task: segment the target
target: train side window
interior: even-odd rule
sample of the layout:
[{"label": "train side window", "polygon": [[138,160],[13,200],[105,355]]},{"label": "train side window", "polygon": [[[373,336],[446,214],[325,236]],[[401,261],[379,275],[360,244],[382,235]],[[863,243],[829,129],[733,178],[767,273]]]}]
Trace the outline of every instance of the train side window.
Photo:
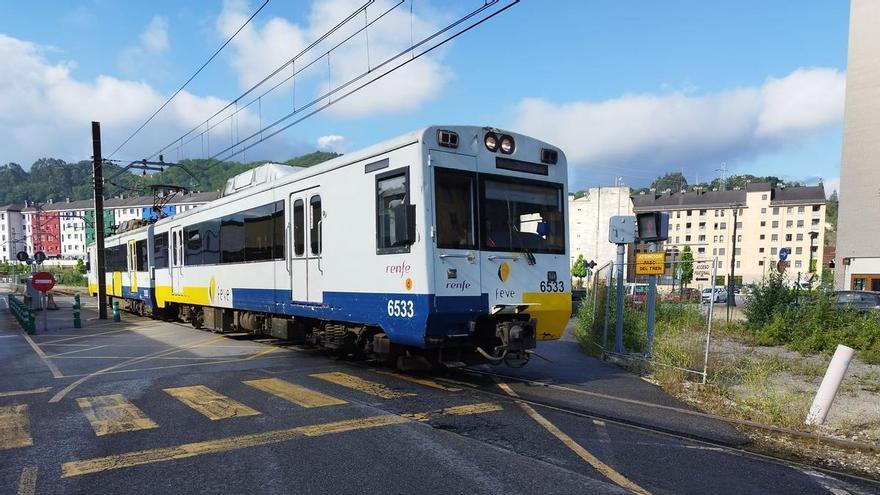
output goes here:
[{"label": "train side window", "polygon": [[185,247],[184,260],[185,265],[189,266],[193,266],[202,264],[202,238],[199,225],[191,225],[184,228],[184,243]]},{"label": "train side window", "polygon": [[286,241],[285,236],[285,210],[284,201],[277,201],[275,204],[275,211],[273,217],[273,228],[274,248],[273,259],[284,259],[285,255],[285,245]]},{"label": "train side window", "polygon": [[273,246],[274,238],[273,227],[274,203],[247,210],[244,214],[245,261],[263,261],[272,259],[273,255]]},{"label": "train side window", "polygon": [[244,220],[244,216],[241,212],[225,216],[221,220],[220,233],[221,255],[221,263],[239,263],[245,260]]},{"label": "train side window", "polygon": [[171,250],[172,260],[172,266],[179,266],[177,246],[179,246],[179,236],[178,232],[172,232],[173,240],[173,245]]},{"label": "train side window", "polygon": [[409,203],[409,177],[408,167],[383,173],[376,177],[376,201],[377,254],[405,253],[410,251],[410,245],[415,241],[414,226],[414,208]]},{"label": "train side window", "polygon": [[212,219],[199,223],[200,235],[202,239],[202,264],[215,264],[220,263],[221,256],[220,247],[220,219]]},{"label": "train side window", "polygon": [[437,246],[441,248],[460,249],[476,249],[475,218],[474,200],[476,196],[476,174],[469,172],[458,171],[440,168],[435,168],[435,202],[437,233]]},{"label": "train side window", "polygon": [[294,254],[297,256],[302,256],[305,251],[305,215],[304,202],[300,199],[294,200],[293,211],[293,232]]},{"label": "train side window", "polygon": [[322,245],[321,239],[322,233],[321,223],[322,217],[322,209],[320,196],[316,195],[311,197],[309,202],[310,206],[310,252],[314,255],[321,255]]},{"label": "train side window", "polygon": [[162,233],[154,236],[154,262],[155,268],[168,268],[168,233]]}]

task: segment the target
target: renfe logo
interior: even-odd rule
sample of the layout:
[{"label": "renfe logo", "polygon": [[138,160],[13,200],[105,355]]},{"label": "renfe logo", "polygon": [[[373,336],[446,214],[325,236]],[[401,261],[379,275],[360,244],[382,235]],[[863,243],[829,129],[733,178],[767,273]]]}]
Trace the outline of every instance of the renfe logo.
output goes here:
[{"label": "renfe logo", "polygon": [[413,266],[408,265],[404,259],[401,263],[393,265],[385,265],[385,273],[398,275],[402,278],[405,275],[411,272]]},{"label": "renfe logo", "polygon": [[471,287],[471,284],[465,280],[454,282],[447,282],[446,287],[448,289],[457,289],[463,292],[467,289]]}]

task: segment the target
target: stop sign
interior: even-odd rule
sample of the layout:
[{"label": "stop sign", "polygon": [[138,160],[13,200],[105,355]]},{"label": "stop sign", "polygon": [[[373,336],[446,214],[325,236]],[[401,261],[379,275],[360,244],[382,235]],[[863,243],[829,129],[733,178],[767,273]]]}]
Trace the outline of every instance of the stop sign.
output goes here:
[{"label": "stop sign", "polygon": [[56,282],[54,277],[51,273],[45,272],[36,272],[32,277],[32,285],[38,290],[42,292],[46,292],[50,290],[55,286]]}]

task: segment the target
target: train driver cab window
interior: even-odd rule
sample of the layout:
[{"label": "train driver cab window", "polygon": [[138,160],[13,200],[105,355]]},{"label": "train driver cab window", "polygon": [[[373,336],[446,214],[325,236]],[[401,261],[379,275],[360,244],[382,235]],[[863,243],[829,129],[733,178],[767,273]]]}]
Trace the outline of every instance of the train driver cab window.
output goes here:
[{"label": "train driver cab window", "polygon": [[564,240],[565,224],[563,216],[564,208],[561,184],[498,177],[481,179],[481,233],[483,249],[498,251],[529,252],[560,254],[564,253]]},{"label": "train driver cab window", "polygon": [[293,236],[294,252],[295,256],[302,256],[305,251],[305,223],[304,204],[302,200],[298,199],[294,201],[293,210],[294,217]]},{"label": "train driver cab window", "polygon": [[476,174],[440,168],[435,168],[435,199],[437,246],[441,248],[458,249],[476,249],[476,243],[474,213],[474,202],[476,187]]},{"label": "train driver cab window", "polygon": [[399,169],[378,175],[376,179],[377,197],[376,222],[377,230],[377,254],[405,253],[410,251],[410,246],[415,240],[415,216],[414,206],[409,204],[409,192],[408,169]]},{"label": "train driver cab window", "polygon": [[321,200],[320,196],[311,196],[310,202],[310,250],[312,255],[320,255],[321,253],[322,243],[321,241],[322,231],[321,221],[322,219]]}]

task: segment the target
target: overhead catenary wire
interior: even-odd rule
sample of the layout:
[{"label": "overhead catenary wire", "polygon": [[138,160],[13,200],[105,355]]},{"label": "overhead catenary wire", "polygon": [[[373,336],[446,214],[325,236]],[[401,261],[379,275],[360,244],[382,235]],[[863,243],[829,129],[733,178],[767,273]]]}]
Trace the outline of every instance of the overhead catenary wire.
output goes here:
[{"label": "overhead catenary wire", "polygon": [[264,0],[261,6],[229,37],[181,86],[144,122],[107,157],[112,158],[117,152],[129,142],[142,130],[197,76],[208,65],[213,61],[216,57],[259,13],[269,2],[269,0]]},{"label": "overhead catenary wire", "polygon": [[[244,92],[235,98],[204,121],[200,123],[156,152],[151,155],[150,159],[155,157],[173,147],[175,143],[182,142],[182,140],[199,129],[203,124],[208,123],[213,119],[238,103],[239,101],[247,96],[288,66],[292,64],[298,59],[337,31],[369,6],[375,2],[375,0],[368,0],[345,18],[327,31],[291,58]],[[220,122],[221,123],[230,117],[228,116]],[[253,99],[248,105],[253,104]],[[218,123],[210,128],[216,127]],[[265,92],[260,96],[265,96]]]},{"label": "overhead catenary wire", "polygon": [[[500,2],[502,0],[487,0],[478,8],[463,16],[411,46],[373,67],[370,71],[364,72],[322,95],[318,95],[308,103],[267,125],[243,139],[219,151],[207,159],[216,162],[207,164],[206,168],[228,160],[244,151],[248,150],[346,98],[368,85],[372,84],[411,62],[432,51],[487,21],[517,4],[521,0],[512,0],[506,5],[439,41],[418,53],[415,50],[472,19]],[[370,79],[339,95],[336,99],[332,99],[334,95],[355,84],[362,79],[407,54],[412,52],[412,56],[375,77]],[[286,121],[321,102],[326,98],[327,102],[286,125],[265,135],[263,133],[278,126]],[[249,144],[244,144],[256,137],[259,139]]]}]

